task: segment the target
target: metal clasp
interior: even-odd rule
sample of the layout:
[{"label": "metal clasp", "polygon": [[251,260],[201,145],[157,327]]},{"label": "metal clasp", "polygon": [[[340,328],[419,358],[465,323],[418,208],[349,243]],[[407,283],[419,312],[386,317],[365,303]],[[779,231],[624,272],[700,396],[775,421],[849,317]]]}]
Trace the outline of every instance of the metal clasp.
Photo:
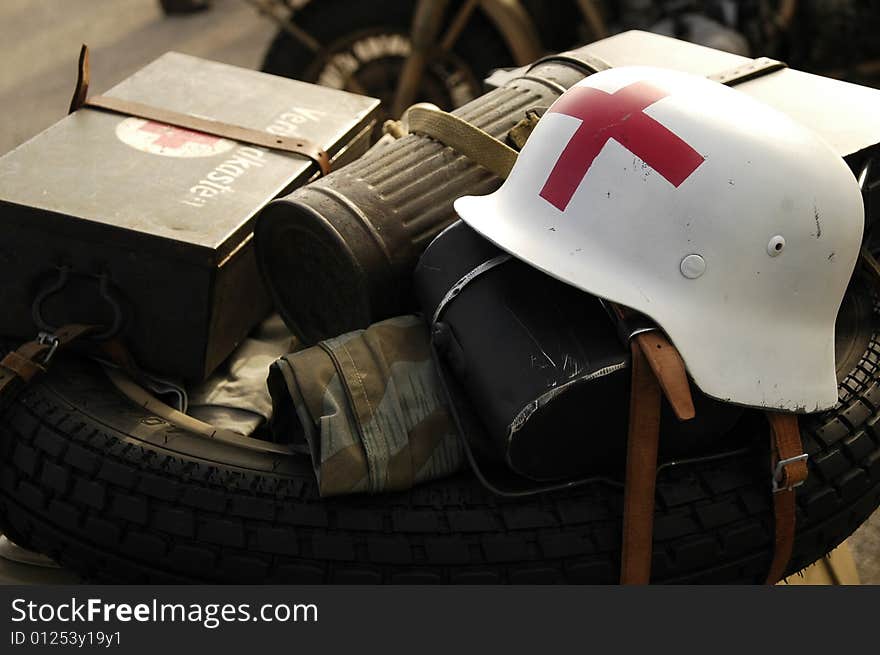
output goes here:
[{"label": "metal clasp", "polygon": [[790,490],[800,486],[805,482],[802,480],[789,486],[785,487],[780,486],[783,479],[784,467],[790,464],[807,460],[809,455],[805,453],[792,457],[779,460],[776,464],[772,478],[772,489],[773,493],[785,490]]},{"label": "metal clasp", "polygon": [[60,344],[60,339],[55,334],[48,332],[39,332],[36,339],[37,343],[44,345],[49,345],[49,350],[43,358],[41,364],[44,368],[50,361],[54,355]]},{"label": "metal clasp", "polygon": [[599,302],[611,320],[615,327],[620,340],[624,345],[628,346],[635,337],[641,334],[655,331],[659,331],[659,327],[648,317],[640,313],[635,313],[624,318],[618,315],[606,300],[599,298]]}]

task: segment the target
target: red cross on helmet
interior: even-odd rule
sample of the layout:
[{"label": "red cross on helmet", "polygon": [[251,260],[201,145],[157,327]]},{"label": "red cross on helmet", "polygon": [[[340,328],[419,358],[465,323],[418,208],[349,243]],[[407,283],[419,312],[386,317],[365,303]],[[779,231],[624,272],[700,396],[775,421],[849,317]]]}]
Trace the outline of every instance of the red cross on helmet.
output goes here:
[{"label": "red cross on helmet", "polygon": [[459,198],[454,206],[463,220],[497,245],[548,274],[598,296],[638,310],[655,320],[678,348],[695,383],[709,396],[744,405],[808,413],[833,406],[837,400],[834,354],[834,322],[861,246],[864,213],[859,185],[845,163],[826,143],[785,115],[740,92],[698,76],[647,67],[622,67],[594,74],[564,93],[540,120],[503,187],[489,196]]}]

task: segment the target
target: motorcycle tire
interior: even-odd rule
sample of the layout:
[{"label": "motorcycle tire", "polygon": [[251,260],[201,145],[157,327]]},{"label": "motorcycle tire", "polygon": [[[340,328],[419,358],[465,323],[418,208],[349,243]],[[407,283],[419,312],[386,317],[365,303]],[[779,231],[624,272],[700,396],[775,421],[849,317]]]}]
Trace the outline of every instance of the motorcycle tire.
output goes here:
[{"label": "motorcycle tire", "polygon": [[[41,379],[0,401],[0,529],[20,545],[45,553],[89,581],[105,583],[615,583],[619,566],[622,487],[598,482],[557,493],[512,500],[493,496],[468,472],[401,493],[320,499],[310,461],[277,445],[243,438],[238,442],[207,438],[154,415],[121,394],[98,365],[74,356],[61,356]],[[664,466],[658,474],[652,582],[660,583],[761,583],[770,563],[773,534],[766,420],[749,411],[735,429],[734,441],[743,449],[736,454]],[[880,310],[873,295],[861,283],[849,293],[838,318],[837,337],[840,401],[833,410],[800,418],[804,442],[809,458],[809,480],[797,490],[797,538],[788,570],[794,572],[822,557],[846,538],[880,503]]]},{"label": "motorcycle tire", "polygon": [[[406,54],[402,48],[408,47],[414,3],[410,0],[393,0],[383,3],[379,12],[373,4],[352,0],[312,0],[293,14],[295,24],[322,45],[316,53],[282,29],[267,49],[262,66],[264,72],[364,93],[379,98],[384,108],[391,107],[398,77]],[[417,100],[433,102],[445,110],[467,103],[482,92],[482,80],[495,68],[514,65],[513,57],[500,35],[481,11],[476,10],[446,59],[432,62],[423,77]],[[343,82],[345,76],[355,77],[357,84],[351,87]]]}]

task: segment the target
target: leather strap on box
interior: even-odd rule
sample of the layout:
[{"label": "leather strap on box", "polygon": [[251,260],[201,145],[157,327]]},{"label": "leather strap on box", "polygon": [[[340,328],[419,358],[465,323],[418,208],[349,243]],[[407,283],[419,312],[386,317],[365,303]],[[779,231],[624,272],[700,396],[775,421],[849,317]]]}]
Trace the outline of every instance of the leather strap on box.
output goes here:
[{"label": "leather strap on box", "polygon": [[715,81],[728,86],[733,86],[768,74],[786,68],[788,65],[783,62],[766,57],[761,57],[748,61],[748,62],[726,70],[707,76],[711,80]]},{"label": "leather strap on box", "polygon": [[[759,57],[707,77],[710,79],[731,86],[751,80],[787,67],[787,65],[783,62],[766,57]],[[614,67],[612,64],[594,55],[582,52],[575,51],[554,55],[550,55],[536,62],[533,66],[549,62],[560,62],[574,65],[585,70],[589,74],[603,71]]]},{"label": "leather strap on box", "polygon": [[171,110],[115,97],[103,96],[88,97],[89,73],[88,47],[83,45],[80,56],[77,84],[70,106],[71,113],[81,108],[97,109],[159,122],[177,127],[278,151],[296,154],[306,157],[316,163],[322,175],[326,175],[332,170],[328,153],[316,144],[304,138],[283,136]]}]

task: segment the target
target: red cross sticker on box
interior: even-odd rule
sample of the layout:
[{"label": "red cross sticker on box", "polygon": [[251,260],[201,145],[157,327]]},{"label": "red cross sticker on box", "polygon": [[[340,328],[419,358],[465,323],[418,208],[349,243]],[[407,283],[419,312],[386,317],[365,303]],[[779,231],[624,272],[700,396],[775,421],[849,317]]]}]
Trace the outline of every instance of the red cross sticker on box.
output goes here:
[{"label": "red cross sticker on box", "polygon": [[148,121],[138,129],[142,131],[149,132],[158,135],[153,141],[156,146],[164,147],[177,148],[188,143],[194,143],[210,145],[216,144],[221,138],[200,132],[152,121]]},{"label": "red cross sticker on box", "polygon": [[558,209],[564,211],[593,162],[609,139],[613,139],[640,158],[676,187],[689,177],[705,159],[687,143],[658,121],[644,113],[644,109],[670,94],[645,81],[639,81],[628,85],[613,93],[586,86],[572,88],[551,107],[550,112],[563,114],[579,118],[582,122],[557,161],[539,195]]},{"label": "red cross sticker on box", "polygon": [[121,121],[116,127],[116,135],[122,141],[132,147],[147,153],[177,158],[208,157],[217,155],[230,150],[235,146],[235,141],[167,124],[134,117],[130,117]]}]

